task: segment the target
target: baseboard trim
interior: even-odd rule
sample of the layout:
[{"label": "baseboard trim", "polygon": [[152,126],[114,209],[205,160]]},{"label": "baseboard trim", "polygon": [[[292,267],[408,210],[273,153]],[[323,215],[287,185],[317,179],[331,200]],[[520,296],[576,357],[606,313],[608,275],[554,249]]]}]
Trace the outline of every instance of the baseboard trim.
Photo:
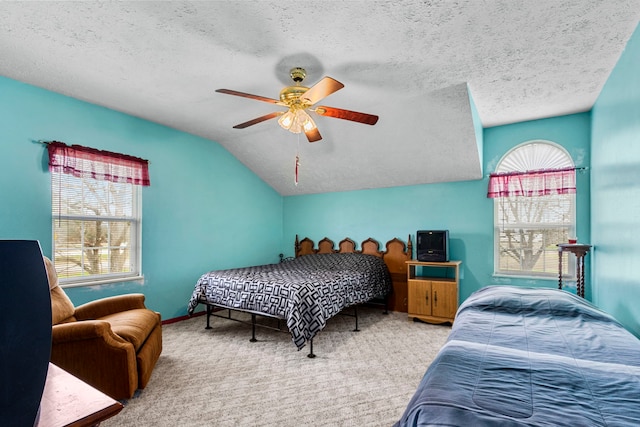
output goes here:
[{"label": "baseboard trim", "polygon": [[162,325],[170,324],[180,322],[178,321],[188,320],[189,318],[201,316],[206,314],[206,311],[201,311],[195,313],[191,315],[186,315],[173,318],[164,320],[161,321]]}]

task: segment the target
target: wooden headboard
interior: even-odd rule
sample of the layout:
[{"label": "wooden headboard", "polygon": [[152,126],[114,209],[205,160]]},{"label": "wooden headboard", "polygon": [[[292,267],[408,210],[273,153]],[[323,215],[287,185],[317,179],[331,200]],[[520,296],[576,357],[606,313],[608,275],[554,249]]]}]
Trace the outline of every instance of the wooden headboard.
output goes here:
[{"label": "wooden headboard", "polygon": [[314,243],[311,239],[307,238],[300,240],[296,234],[295,247],[295,257],[309,254],[336,253],[360,253],[372,255],[383,258],[390,272],[393,286],[393,290],[387,299],[389,310],[407,312],[407,268],[406,261],[412,260],[412,243],[410,234],[406,244],[401,240],[397,238],[388,241],[385,246],[385,250],[381,252],[379,243],[376,240],[369,238],[362,242],[358,251],[356,248],[356,242],[349,238],[346,238],[339,242],[338,249],[335,249],[335,245],[333,241],[325,237],[319,241],[316,250]]}]

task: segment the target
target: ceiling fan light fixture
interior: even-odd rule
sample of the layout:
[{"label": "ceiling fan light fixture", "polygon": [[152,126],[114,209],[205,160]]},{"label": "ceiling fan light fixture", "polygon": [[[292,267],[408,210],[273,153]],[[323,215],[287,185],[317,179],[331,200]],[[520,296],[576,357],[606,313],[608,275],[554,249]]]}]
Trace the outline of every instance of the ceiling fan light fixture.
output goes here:
[{"label": "ceiling fan light fixture", "polygon": [[278,120],[279,125],[284,129],[294,133],[307,132],[316,128],[316,124],[312,119],[307,112],[302,109],[297,109],[294,111],[290,110],[283,114]]}]

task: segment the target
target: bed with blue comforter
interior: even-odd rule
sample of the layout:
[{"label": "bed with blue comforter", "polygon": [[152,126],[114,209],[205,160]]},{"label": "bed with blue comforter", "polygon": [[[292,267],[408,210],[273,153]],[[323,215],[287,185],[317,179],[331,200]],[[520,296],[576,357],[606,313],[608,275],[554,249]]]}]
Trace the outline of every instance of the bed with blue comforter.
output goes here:
[{"label": "bed with blue comforter", "polygon": [[491,286],[475,292],[461,305],[448,340],[429,367],[397,426],[640,426],[640,341],[612,317],[576,295],[561,290],[504,286]]}]

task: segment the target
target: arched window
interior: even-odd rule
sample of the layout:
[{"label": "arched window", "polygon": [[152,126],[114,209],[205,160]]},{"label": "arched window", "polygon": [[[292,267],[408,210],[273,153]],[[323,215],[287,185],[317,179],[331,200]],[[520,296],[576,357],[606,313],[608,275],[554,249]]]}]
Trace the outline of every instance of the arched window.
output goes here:
[{"label": "arched window", "polygon": [[[558,257],[557,244],[567,242],[569,238],[575,236],[575,166],[569,154],[563,147],[551,142],[538,140],[524,143],[510,150],[500,161],[490,179],[489,197],[494,197],[494,273],[500,275],[535,277],[558,277]],[[574,276],[575,264],[563,261],[563,275]]]}]

